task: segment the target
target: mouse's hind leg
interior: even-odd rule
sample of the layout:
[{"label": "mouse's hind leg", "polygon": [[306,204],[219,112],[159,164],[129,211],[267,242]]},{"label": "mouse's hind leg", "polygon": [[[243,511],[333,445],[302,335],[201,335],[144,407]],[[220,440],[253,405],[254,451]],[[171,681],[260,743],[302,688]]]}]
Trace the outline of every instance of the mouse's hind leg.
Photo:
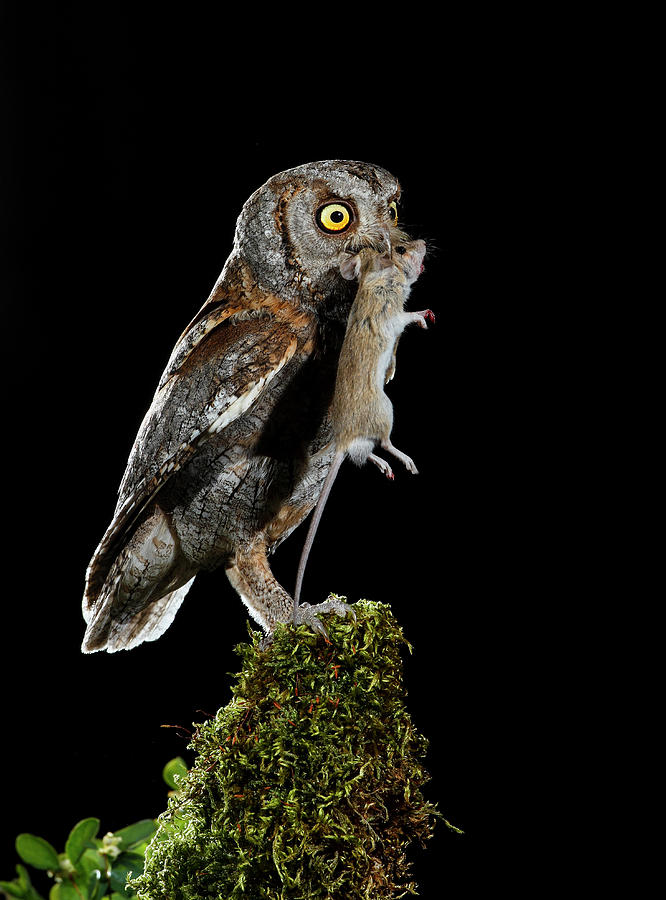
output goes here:
[{"label": "mouse's hind leg", "polygon": [[389,452],[401,461],[412,474],[418,474],[418,471],[414,462],[410,457],[395,447],[391,442],[389,437],[381,442],[382,448]]},{"label": "mouse's hind leg", "polygon": [[373,462],[382,472],[385,476],[391,480],[394,480],[394,474],[388,462],[382,458],[373,453],[369,453],[367,459]]}]

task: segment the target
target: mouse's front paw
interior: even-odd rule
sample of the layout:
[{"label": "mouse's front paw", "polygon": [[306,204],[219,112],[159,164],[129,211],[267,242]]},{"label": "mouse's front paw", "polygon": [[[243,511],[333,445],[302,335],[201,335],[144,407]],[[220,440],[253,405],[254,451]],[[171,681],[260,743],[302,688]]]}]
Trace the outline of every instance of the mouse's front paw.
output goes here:
[{"label": "mouse's front paw", "polygon": [[339,616],[343,618],[349,613],[356,622],[356,615],[353,607],[343,601],[334,594],[330,594],[326,601],[320,603],[313,606],[307,603],[301,603],[295,612],[294,621],[296,625],[306,624],[315,632],[321,634],[324,638],[328,639],[328,634],[323,624],[319,618],[319,614],[334,612]]}]

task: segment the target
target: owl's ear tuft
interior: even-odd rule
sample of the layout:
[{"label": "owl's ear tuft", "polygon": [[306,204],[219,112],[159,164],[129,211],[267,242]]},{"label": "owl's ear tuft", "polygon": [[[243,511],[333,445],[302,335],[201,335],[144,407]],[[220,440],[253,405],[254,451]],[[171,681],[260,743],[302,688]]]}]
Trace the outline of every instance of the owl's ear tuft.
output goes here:
[{"label": "owl's ear tuft", "polygon": [[360,256],[357,254],[353,256],[346,256],[340,264],[340,271],[343,277],[348,280],[353,280],[359,277],[360,269]]}]

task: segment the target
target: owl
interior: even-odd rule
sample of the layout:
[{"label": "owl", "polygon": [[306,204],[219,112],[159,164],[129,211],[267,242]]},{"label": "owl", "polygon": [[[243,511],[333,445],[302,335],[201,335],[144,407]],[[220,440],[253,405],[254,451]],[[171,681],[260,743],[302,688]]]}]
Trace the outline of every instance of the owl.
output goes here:
[{"label": "owl", "polygon": [[83,608],[86,629],[81,650],[86,653],[127,649],[160,637],[172,622],[198,572],[222,568],[268,642],[277,623],[295,621],[325,634],[321,613],[345,614],[348,608],[336,599],[298,607],[270,570],[269,557],[307,516],[315,505],[334,454],[329,415],[338,358],[355,286],[340,275],[340,260],[369,246],[383,253],[392,242],[409,239],[397,226],[400,186],[395,177],[380,167],[361,162],[332,160],[305,164],[274,175],[248,198],[237,221],[233,247],[211,294],[177,341],[134,442],[120,487],[115,513],[87,568]]}]

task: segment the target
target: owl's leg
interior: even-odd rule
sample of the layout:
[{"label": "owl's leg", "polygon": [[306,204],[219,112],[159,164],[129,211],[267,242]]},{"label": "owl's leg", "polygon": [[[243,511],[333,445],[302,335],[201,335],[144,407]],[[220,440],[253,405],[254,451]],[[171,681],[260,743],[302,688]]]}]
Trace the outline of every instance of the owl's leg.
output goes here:
[{"label": "owl's leg", "polygon": [[252,617],[263,629],[268,639],[272,633],[277,623],[289,621],[293,602],[288,594],[275,578],[271,571],[267,560],[265,547],[261,544],[237,549],[231,566],[226,568],[226,574],[231,584],[247,607]]},{"label": "owl's leg", "polygon": [[[275,626],[280,622],[285,623],[294,622],[294,605],[291,597],[275,578],[270,569],[263,543],[236,551],[233,565],[225,569],[228,579],[247,607],[252,617],[265,631],[264,647],[270,642]],[[311,607],[307,604],[301,604],[296,612],[296,624],[306,624],[327,638],[327,632],[318,617],[319,613],[334,612],[343,617],[350,611],[354,615],[352,608],[336,598],[331,599]]]}]

